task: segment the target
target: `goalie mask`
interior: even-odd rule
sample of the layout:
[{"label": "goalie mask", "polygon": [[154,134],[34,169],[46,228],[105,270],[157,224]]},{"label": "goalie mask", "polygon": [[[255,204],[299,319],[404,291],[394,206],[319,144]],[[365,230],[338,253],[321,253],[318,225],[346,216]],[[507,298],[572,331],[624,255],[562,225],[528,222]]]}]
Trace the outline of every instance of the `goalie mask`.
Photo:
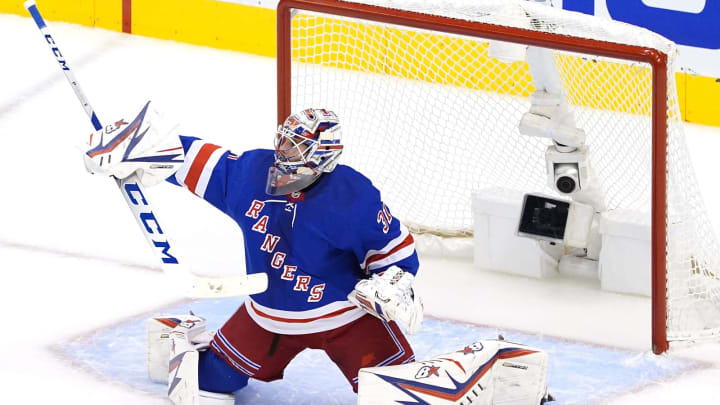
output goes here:
[{"label": "goalie mask", "polygon": [[322,173],[328,173],[334,170],[342,150],[340,126],[338,119],[334,112],[323,109],[308,109],[290,116],[279,126],[275,139],[275,164],[269,169],[266,187],[266,192],[271,195],[284,195],[299,191],[309,186],[317,180]]}]

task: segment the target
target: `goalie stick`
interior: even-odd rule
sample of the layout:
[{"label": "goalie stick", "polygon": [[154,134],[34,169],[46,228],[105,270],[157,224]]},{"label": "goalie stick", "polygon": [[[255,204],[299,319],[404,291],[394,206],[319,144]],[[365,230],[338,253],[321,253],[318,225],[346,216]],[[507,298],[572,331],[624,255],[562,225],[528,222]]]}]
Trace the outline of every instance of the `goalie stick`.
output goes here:
[{"label": "goalie stick", "polygon": [[[198,298],[205,297],[220,297],[246,295],[264,291],[267,287],[268,279],[265,273],[231,276],[219,278],[199,277],[189,272],[180,262],[172,248],[170,239],[163,230],[157,217],[144,192],[143,186],[138,180],[137,174],[133,174],[125,179],[114,179],[147,242],[152,249],[155,256],[161,263],[162,270],[171,277],[172,281],[189,289],[188,294],[192,297]],[[68,64],[50,33],[44,20],[38,11],[35,0],[27,0],[23,5],[30,13],[33,19],[59,64],[64,74],[89,118],[95,130],[99,130],[103,128],[98,118]]]}]

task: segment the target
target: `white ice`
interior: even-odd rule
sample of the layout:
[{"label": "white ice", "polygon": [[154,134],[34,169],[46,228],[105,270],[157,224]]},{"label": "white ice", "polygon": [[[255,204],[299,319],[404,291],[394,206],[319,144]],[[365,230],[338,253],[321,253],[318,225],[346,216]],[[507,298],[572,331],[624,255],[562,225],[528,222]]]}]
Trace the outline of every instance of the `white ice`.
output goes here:
[{"label": "white ice", "polygon": [[[163,404],[166,400],[138,392],[121,383],[96,374],[51,348],[58,343],[183,300],[179,292],[168,289],[113,182],[85,174],[79,154],[70,144],[85,138],[93,130],[31,19],[0,14],[2,69],[0,73],[0,170],[2,182],[0,218],[0,317],[0,402],[10,404]],[[130,117],[149,99],[182,122],[184,133],[210,139],[236,151],[270,146],[276,120],[275,59],[266,58],[51,22],[49,27],[102,121]],[[650,340],[650,303],[648,298],[600,292],[594,282],[573,280],[534,280],[479,272],[466,262],[423,257],[419,285],[429,314],[438,317],[647,352]],[[243,265],[241,238],[232,221],[180,188],[164,185],[148,190],[166,228],[195,271],[210,274],[231,273],[234,266]],[[720,402],[720,345],[713,343],[673,349],[669,355],[702,360],[704,366],[669,380],[655,382],[608,402],[612,404],[711,404]],[[688,124],[688,141],[714,228],[720,229],[720,193],[716,191],[720,129]]]}]

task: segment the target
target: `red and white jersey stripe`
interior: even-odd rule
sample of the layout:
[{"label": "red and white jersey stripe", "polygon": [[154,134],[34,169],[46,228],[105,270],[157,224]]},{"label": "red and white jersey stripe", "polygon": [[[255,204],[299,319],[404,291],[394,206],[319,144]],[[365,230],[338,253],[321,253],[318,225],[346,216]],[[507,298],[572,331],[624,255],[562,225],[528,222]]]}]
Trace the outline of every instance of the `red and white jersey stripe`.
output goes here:
[{"label": "red and white jersey stripe", "polygon": [[276,333],[293,335],[315,333],[334,329],[347,324],[363,316],[365,312],[348,301],[337,301],[318,308],[304,311],[287,311],[274,309],[263,306],[248,297],[245,302],[245,306],[251,318],[264,329]]},{"label": "red and white jersey stripe", "polygon": [[185,156],[185,160],[175,175],[176,180],[182,185],[189,190],[200,197],[204,197],[206,189],[211,177],[213,170],[221,157],[227,150],[213,144],[201,140],[197,140],[192,143]]},{"label": "red and white jersey stripe", "polygon": [[360,265],[362,270],[367,274],[376,269],[382,268],[391,265],[411,256],[415,251],[414,239],[406,227],[400,223],[400,235],[389,242],[382,248],[378,250],[368,250],[363,261]]}]

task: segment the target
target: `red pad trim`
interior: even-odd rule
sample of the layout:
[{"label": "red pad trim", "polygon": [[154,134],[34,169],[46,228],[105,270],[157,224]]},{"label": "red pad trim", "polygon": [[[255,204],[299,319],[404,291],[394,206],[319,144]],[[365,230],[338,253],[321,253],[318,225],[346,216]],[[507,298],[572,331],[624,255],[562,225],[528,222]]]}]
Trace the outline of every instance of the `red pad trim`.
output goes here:
[{"label": "red pad trim", "polygon": [[155,320],[169,327],[174,328],[179,324],[179,323],[171,319],[165,318],[155,318]]},{"label": "red pad trim", "polygon": [[462,365],[457,361],[452,359],[446,358],[442,358],[440,359],[450,361],[454,363],[465,373],[466,373],[466,371]]}]

